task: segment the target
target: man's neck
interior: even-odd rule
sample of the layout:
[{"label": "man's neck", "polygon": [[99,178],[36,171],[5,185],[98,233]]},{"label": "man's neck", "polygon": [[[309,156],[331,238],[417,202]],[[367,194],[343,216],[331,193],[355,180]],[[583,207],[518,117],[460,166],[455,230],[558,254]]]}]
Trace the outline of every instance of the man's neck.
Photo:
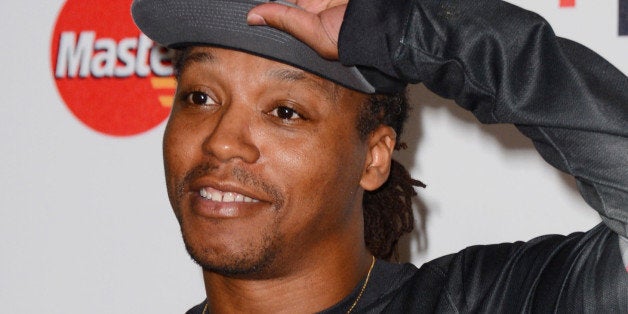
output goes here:
[{"label": "man's neck", "polygon": [[337,255],[327,258],[309,259],[310,263],[301,263],[298,268],[284,275],[268,279],[231,278],[211,272],[204,272],[204,277],[210,313],[246,312],[265,313],[294,313],[319,312],[334,305],[351,293],[356,286],[366,275],[371,265],[372,257],[364,248],[357,254],[341,256]]}]

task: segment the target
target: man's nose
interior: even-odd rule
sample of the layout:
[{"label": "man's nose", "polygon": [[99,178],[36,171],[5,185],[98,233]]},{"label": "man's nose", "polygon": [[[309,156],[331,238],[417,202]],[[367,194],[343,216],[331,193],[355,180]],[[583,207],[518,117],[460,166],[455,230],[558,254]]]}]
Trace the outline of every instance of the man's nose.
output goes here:
[{"label": "man's nose", "polygon": [[206,153],[212,155],[222,162],[227,162],[233,159],[240,159],[247,163],[254,163],[259,157],[260,153],[257,147],[253,142],[251,137],[252,121],[254,120],[253,113],[250,109],[241,106],[227,105],[222,112],[214,122],[213,130],[204,141],[203,148]]}]

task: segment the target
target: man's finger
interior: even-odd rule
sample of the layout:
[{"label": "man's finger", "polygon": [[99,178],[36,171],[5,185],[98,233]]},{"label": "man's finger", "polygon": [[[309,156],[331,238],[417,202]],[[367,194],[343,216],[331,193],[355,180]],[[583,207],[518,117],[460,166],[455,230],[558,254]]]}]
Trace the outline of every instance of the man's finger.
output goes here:
[{"label": "man's finger", "polygon": [[278,29],[290,34],[305,43],[316,51],[322,56],[329,59],[337,59],[338,52],[336,43],[328,34],[321,22],[320,17],[316,14],[301,9],[278,4],[269,3],[257,6],[250,11],[247,17],[247,22],[251,25],[267,25]]}]

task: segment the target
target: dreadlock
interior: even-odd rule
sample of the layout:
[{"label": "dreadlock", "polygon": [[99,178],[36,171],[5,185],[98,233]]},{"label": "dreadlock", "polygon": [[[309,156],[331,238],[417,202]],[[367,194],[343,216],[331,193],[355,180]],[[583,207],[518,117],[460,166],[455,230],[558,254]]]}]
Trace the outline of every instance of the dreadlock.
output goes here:
[{"label": "dreadlock", "polygon": [[[365,242],[368,249],[377,258],[389,260],[393,257],[398,258],[397,245],[400,238],[403,234],[411,232],[414,228],[414,216],[412,206],[412,197],[417,195],[414,187],[426,187],[423,183],[412,178],[404,166],[392,159],[389,178],[381,187],[374,191],[365,191],[363,198],[364,232]],[[383,124],[392,127],[400,138],[407,115],[409,108],[405,92],[389,95],[372,95],[362,107],[359,115],[357,127],[361,137],[364,138],[379,125]],[[405,143],[397,142],[395,149],[406,148]]]}]

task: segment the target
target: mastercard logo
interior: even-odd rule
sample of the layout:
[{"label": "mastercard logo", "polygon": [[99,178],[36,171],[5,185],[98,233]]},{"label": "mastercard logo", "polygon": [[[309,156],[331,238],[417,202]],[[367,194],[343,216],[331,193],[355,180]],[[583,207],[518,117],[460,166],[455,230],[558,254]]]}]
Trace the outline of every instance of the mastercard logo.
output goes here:
[{"label": "mastercard logo", "polygon": [[68,0],[61,10],[54,29],[51,46],[51,58],[52,72],[58,91],[67,107],[77,119],[90,128],[101,133],[114,136],[132,136],[149,130],[161,124],[168,116],[176,86],[169,51],[156,45],[136,28],[130,15],[131,0]]}]

